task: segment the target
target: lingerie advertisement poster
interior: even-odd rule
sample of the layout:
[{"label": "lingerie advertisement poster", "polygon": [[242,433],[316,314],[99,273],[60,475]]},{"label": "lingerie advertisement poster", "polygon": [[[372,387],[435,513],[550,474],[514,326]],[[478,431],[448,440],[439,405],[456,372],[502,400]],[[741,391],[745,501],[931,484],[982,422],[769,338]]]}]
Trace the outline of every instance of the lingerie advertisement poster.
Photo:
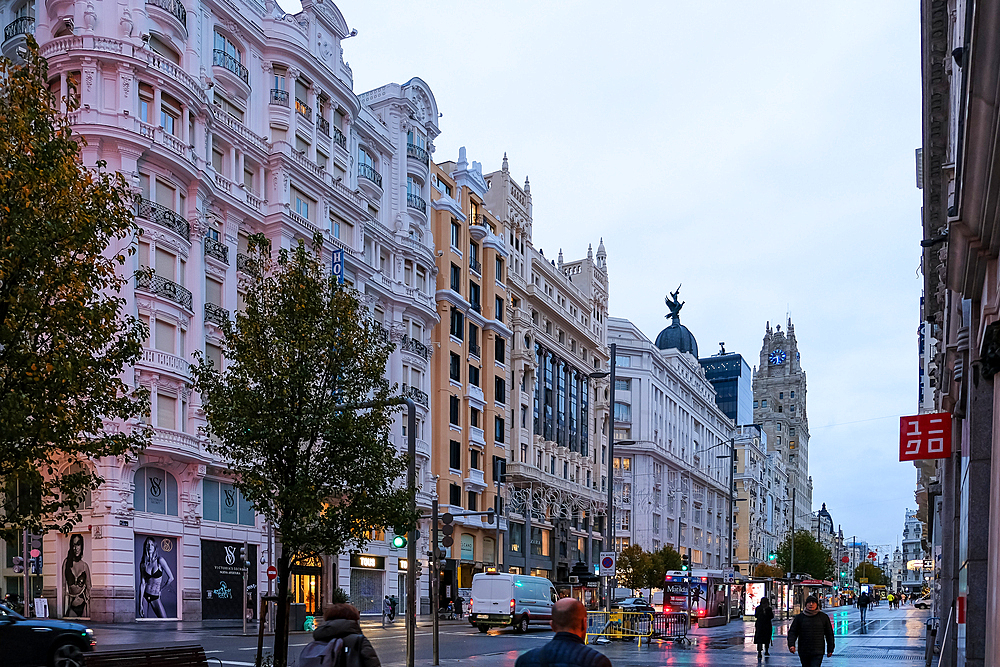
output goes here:
[{"label": "lingerie advertisement poster", "polygon": [[[240,561],[240,553],[243,543],[202,540],[201,546],[202,594],[202,615],[204,619],[241,619],[244,612],[243,588],[245,567]],[[248,621],[256,618],[257,606],[257,545],[251,543],[248,547],[248,559],[251,565],[248,575],[245,603]]]},{"label": "lingerie advertisement poster", "polygon": [[63,586],[62,592],[63,610],[62,617],[68,619],[89,619],[90,615],[91,571],[89,566],[90,556],[88,550],[91,546],[88,534],[82,534],[76,533],[69,536],[66,555],[61,566]]},{"label": "lingerie advertisement poster", "polygon": [[170,537],[135,534],[134,555],[136,567],[136,619],[178,619],[177,594],[177,560],[178,542],[176,538]]}]

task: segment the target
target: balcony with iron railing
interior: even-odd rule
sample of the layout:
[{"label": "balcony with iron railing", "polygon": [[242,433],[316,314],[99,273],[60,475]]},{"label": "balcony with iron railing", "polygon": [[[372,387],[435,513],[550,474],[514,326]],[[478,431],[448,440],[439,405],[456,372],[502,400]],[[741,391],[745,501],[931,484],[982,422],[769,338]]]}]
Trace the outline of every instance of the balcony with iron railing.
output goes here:
[{"label": "balcony with iron railing", "polygon": [[248,70],[240,61],[240,60],[231,54],[221,49],[213,49],[213,65],[220,67],[233,74],[249,87],[249,74]]},{"label": "balcony with iron railing", "polygon": [[378,188],[382,188],[382,177],[376,169],[371,165],[363,163],[359,164],[358,173],[359,177],[363,178],[375,184]]},{"label": "balcony with iron railing", "polygon": [[296,113],[303,117],[308,121],[312,122],[312,110],[305,102],[300,99],[296,97],[295,100],[295,109]]},{"label": "balcony with iron railing", "polygon": [[182,26],[186,27],[186,10],[179,0],[145,0],[145,4],[154,6],[164,10],[178,20]]},{"label": "balcony with iron railing", "polygon": [[190,241],[190,224],[183,216],[164,206],[142,197],[138,203],[136,216],[171,230],[179,235],[187,241]]},{"label": "balcony with iron railing", "polygon": [[425,407],[429,407],[429,397],[427,393],[415,387],[403,383],[402,388],[402,395],[412,399],[417,403]]},{"label": "balcony with iron railing", "polygon": [[386,343],[391,343],[391,338],[389,329],[380,323],[376,322],[374,324],[374,328],[379,339]]},{"label": "balcony with iron railing", "polygon": [[242,253],[237,253],[236,260],[236,264],[237,270],[251,276],[255,276],[259,273],[257,264],[249,255]]},{"label": "balcony with iron railing", "polygon": [[278,105],[288,107],[289,105],[289,95],[288,91],[280,89],[271,89],[270,94],[270,104]]},{"label": "balcony with iron railing", "polygon": [[141,273],[136,276],[136,289],[165,298],[189,310],[193,310],[193,302],[192,293],[185,288],[165,278],[154,273]]},{"label": "balcony with iron railing", "polygon": [[470,270],[481,276],[482,274],[482,267],[481,263],[474,257],[470,256]]},{"label": "balcony with iron railing", "polygon": [[469,350],[470,354],[476,357],[481,357],[481,349],[479,345],[470,341],[469,346]]},{"label": "balcony with iron railing", "polygon": [[211,237],[206,236],[204,239],[204,252],[206,256],[212,257],[228,265],[229,264],[228,255],[228,247],[222,242]]},{"label": "balcony with iron railing", "polygon": [[330,121],[320,116],[317,119],[319,129],[321,133],[328,137],[330,136]]},{"label": "balcony with iron railing", "polygon": [[346,149],[347,141],[345,134],[338,127],[334,126],[333,129],[333,141],[338,145]]},{"label": "balcony with iron railing", "polygon": [[221,327],[230,321],[230,314],[228,310],[218,305],[206,302],[205,306],[204,321],[207,323],[214,323]]},{"label": "balcony with iron railing", "polygon": [[415,193],[407,193],[407,206],[414,209],[421,211],[422,213],[426,213],[426,204],[425,200]]},{"label": "balcony with iron railing", "polygon": [[407,156],[415,159],[426,165],[429,161],[429,152],[424,148],[408,142],[407,147]]},{"label": "balcony with iron railing", "polygon": [[34,30],[35,18],[30,16],[22,16],[15,19],[5,27],[4,38],[5,42],[19,35],[25,35],[34,34]]},{"label": "balcony with iron railing", "polygon": [[401,349],[414,354],[426,360],[430,355],[430,348],[422,343],[407,336],[403,336],[402,340]]}]

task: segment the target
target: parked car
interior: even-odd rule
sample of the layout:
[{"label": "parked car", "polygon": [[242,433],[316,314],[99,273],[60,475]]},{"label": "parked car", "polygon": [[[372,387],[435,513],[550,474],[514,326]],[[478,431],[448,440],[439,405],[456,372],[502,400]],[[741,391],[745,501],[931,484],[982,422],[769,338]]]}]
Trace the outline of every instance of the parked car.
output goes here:
[{"label": "parked car", "polygon": [[470,623],[484,633],[491,627],[512,626],[517,632],[526,632],[530,623],[548,624],[551,619],[553,605],[558,599],[556,589],[547,578],[494,572],[474,574],[472,585],[472,593],[468,616]]},{"label": "parked car", "polygon": [[929,609],[931,605],[931,600],[930,596],[925,596],[918,599],[913,602],[913,606],[916,608]]},{"label": "parked car", "polygon": [[28,619],[0,603],[0,646],[3,653],[2,664],[7,667],[84,667],[84,653],[91,651],[96,644],[92,630],[81,624],[46,618]]},{"label": "parked car", "polygon": [[615,600],[612,605],[612,609],[620,609],[627,612],[655,612],[654,608],[647,599],[641,597],[637,598],[626,598]]}]

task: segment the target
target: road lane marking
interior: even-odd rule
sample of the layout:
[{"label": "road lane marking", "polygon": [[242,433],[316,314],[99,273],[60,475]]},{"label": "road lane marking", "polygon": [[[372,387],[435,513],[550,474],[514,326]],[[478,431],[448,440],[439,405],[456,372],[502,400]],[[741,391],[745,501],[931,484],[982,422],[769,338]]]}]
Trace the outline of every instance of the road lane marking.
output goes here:
[{"label": "road lane marking", "polygon": [[225,665],[233,665],[237,667],[255,667],[255,663],[249,662],[244,662],[225,660],[220,661]]}]

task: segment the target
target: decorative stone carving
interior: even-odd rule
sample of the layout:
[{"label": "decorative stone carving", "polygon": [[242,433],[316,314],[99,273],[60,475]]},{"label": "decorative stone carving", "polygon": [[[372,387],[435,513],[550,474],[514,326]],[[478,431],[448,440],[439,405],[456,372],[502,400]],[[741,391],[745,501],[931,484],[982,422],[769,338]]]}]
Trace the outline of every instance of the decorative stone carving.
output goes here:
[{"label": "decorative stone carving", "polygon": [[130,10],[127,8],[122,9],[122,15],[120,19],[120,32],[123,37],[131,37],[134,26]]}]

